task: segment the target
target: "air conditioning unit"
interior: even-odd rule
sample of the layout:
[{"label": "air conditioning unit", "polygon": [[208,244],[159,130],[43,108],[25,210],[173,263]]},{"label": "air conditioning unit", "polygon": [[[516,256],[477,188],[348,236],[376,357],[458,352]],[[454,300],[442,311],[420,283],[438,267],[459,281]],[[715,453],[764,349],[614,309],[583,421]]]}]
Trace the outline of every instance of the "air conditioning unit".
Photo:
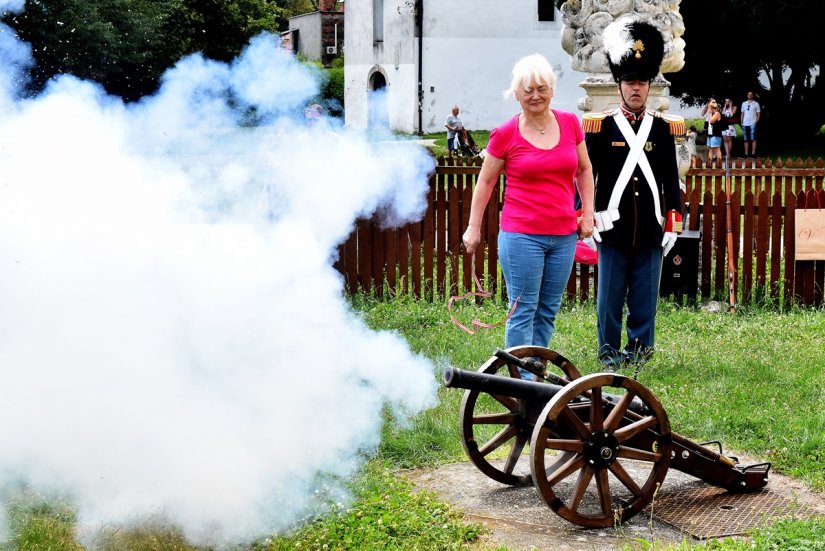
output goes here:
[{"label": "air conditioning unit", "polygon": [[330,55],[334,55],[337,54],[337,46],[327,46],[326,49],[326,54]]}]

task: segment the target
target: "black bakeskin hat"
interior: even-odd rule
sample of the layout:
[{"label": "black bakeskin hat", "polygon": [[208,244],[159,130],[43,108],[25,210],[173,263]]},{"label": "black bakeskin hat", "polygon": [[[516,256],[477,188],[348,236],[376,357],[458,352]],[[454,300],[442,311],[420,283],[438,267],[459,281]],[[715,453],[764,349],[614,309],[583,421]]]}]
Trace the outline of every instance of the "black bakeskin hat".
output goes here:
[{"label": "black bakeskin hat", "polygon": [[629,17],[624,17],[613,22],[606,27],[603,34],[604,47],[607,54],[609,66],[614,78],[617,83],[623,80],[636,80],[651,81],[658,75],[664,55],[664,39],[661,32],[652,24]]}]

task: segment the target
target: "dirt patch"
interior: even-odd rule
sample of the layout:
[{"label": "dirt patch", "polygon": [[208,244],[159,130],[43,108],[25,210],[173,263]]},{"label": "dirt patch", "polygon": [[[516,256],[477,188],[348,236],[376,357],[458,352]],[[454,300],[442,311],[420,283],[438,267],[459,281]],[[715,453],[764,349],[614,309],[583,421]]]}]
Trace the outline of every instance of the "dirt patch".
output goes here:
[{"label": "dirt patch", "polygon": [[[444,465],[437,468],[407,471],[402,474],[420,489],[432,491],[443,500],[463,510],[467,521],[483,524],[491,531],[483,543],[493,546],[502,545],[512,550],[533,549],[551,549],[555,551],[612,551],[633,540],[657,541],[663,543],[677,543],[692,539],[690,535],[658,520],[646,510],[632,518],[620,528],[586,529],[572,524],[558,516],[546,505],[537,490],[532,487],[512,487],[503,485],[487,477],[469,462]],[[767,490],[806,506],[818,514],[825,515],[825,495],[813,492],[797,480],[771,473]],[[661,490],[662,495],[699,483],[695,477],[670,469]],[[530,472],[529,464],[523,457],[516,470],[526,473]]]}]

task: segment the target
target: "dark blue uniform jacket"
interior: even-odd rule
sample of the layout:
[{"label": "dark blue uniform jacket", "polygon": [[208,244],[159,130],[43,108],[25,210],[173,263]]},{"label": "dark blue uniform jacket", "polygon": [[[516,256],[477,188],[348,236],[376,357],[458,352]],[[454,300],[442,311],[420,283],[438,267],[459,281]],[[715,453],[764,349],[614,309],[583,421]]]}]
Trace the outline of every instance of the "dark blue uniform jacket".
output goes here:
[{"label": "dark blue uniform jacket", "polygon": [[[599,234],[604,242],[627,247],[648,247],[661,245],[663,230],[654,214],[655,206],[650,186],[637,164],[619,204],[620,218],[614,221],[614,228]],[[615,184],[631,148],[611,115],[606,116],[589,131],[585,115],[586,144],[593,168],[596,187],[595,194],[595,211],[606,210]],[[673,209],[682,214],[682,201],[672,125],[649,110],[644,116],[655,116],[654,120],[642,154],[647,156],[656,180],[656,185],[660,200],[661,216]],[[641,121],[630,124],[637,132]]]}]

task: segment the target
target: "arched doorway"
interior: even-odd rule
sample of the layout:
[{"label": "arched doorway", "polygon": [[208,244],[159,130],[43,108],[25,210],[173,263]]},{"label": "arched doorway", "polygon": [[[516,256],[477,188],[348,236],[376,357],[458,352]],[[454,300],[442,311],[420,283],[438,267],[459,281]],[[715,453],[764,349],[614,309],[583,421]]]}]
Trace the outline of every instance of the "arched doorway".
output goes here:
[{"label": "arched doorway", "polygon": [[369,85],[367,101],[368,105],[368,128],[373,129],[389,129],[389,116],[387,104],[387,82],[385,76],[377,67],[369,77]]}]

